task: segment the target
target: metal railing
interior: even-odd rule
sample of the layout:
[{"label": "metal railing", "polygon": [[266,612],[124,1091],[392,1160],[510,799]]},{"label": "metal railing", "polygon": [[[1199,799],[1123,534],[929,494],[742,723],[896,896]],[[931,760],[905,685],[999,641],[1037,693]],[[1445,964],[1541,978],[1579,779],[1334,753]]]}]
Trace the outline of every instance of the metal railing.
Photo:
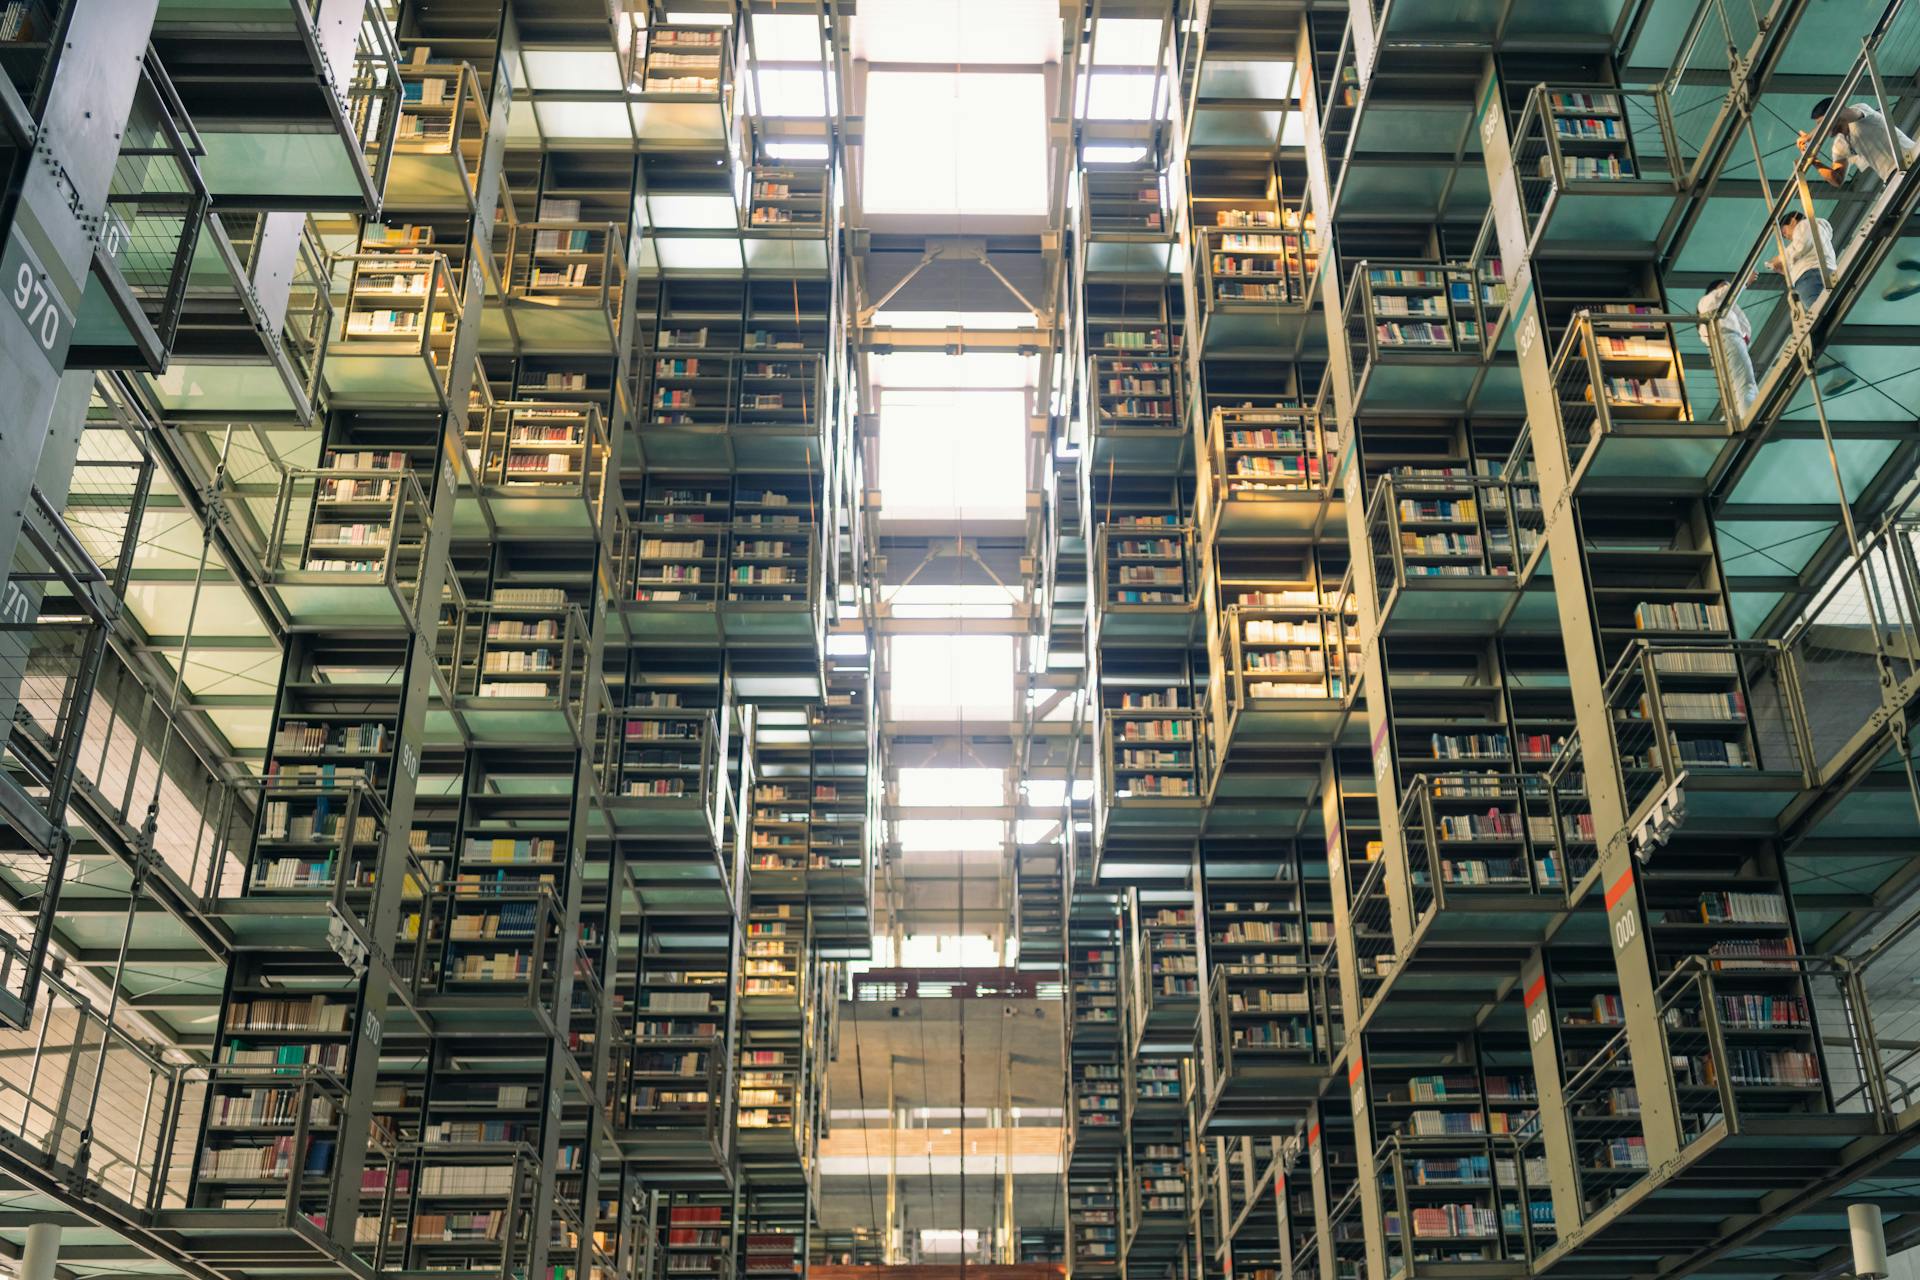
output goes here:
[{"label": "metal railing", "polygon": [[1423,774],[1414,779],[1402,803],[1399,818],[1409,866],[1411,898],[1416,928],[1429,914],[1454,909],[1470,912],[1483,908],[1488,899],[1514,898],[1535,900],[1543,911],[1566,908],[1571,886],[1583,879],[1598,857],[1589,831],[1583,834],[1577,819],[1560,811],[1555,793],[1533,774],[1491,773]]},{"label": "metal railing", "polygon": [[1208,766],[1204,711],[1191,708],[1107,708],[1101,713],[1099,762],[1103,785],[1097,789],[1108,806],[1138,802],[1177,801],[1194,805],[1204,800]]},{"label": "metal railing", "polygon": [[[1680,1149],[1738,1133],[1749,1117],[1787,1113],[1866,1113],[1885,1123],[1894,1116],[1887,1089],[1888,1063],[1875,1036],[1859,965],[1840,957],[1781,955],[1760,958],[1684,957],[1654,992],[1661,1035],[1660,1058],[1672,1074]],[[1622,1027],[1565,1078],[1563,1093],[1573,1138],[1579,1207],[1583,1220],[1645,1178],[1664,1175],[1649,1166],[1628,1032],[1617,1017],[1580,1025]],[[1792,980],[1793,995],[1778,995],[1764,1007],[1755,1007],[1745,983],[1732,995],[1720,991],[1716,974],[1758,970]],[[1544,1139],[1535,1127],[1520,1136],[1531,1159],[1544,1157]],[[1555,1224],[1563,1237],[1580,1223]],[[1815,1012],[1821,1020],[1816,1040]]]},{"label": "metal railing", "polygon": [[1612,724],[1630,830],[1658,798],[1688,778],[1731,772],[1787,774],[1798,778],[1795,788],[1814,781],[1812,753],[1792,653],[1779,641],[1638,640],[1621,656],[1605,682],[1603,694]]},{"label": "metal railing", "polygon": [[[1399,944],[1394,931],[1387,879],[1388,858],[1381,856],[1374,859],[1359,883],[1348,888],[1348,929],[1354,948],[1357,986],[1363,1010],[1345,1010],[1346,1022],[1353,1023],[1394,971]],[[1330,956],[1335,951],[1331,943],[1328,950]]]},{"label": "metal railing", "polygon": [[[424,63],[410,61],[400,66],[398,74],[403,94],[391,143],[393,157],[447,157],[470,205],[475,200],[481,159],[485,144],[489,118],[477,71],[470,63]],[[390,166],[383,136],[369,137],[364,144],[376,169]]]},{"label": "metal railing", "polygon": [[1883,710],[1890,691],[1920,676],[1920,562],[1915,553],[1920,527],[1898,522],[1877,534],[1835,574],[1784,635],[1802,693],[1813,763],[1823,775],[1873,717]]},{"label": "metal railing", "polygon": [[627,229],[625,223],[572,220],[541,220],[515,224],[509,228],[507,265],[503,275],[509,301],[533,303],[563,311],[596,310],[603,314],[611,336],[618,337],[626,264]]},{"label": "metal railing", "polygon": [[1527,538],[1529,525],[1511,523],[1510,483],[1500,478],[1468,475],[1439,477],[1388,475],[1380,477],[1369,504],[1367,523],[1378,614],[1387,614],[1398,590],[1466,580],[1511,585],[1534,548]]},{"label": "metal railing", "polygon": [[1383,356],[1484,355],[1490,320],[1497,320],[1508,303],[1508,285],[1486,262],[1480,265],[1410,260],[1362,259],[1349,272],[1344,315],[1352,377],[1357,391],[1370,365]]},{"label": "metal railing", "polygon": [[603,788],[610,804],[640,809],[697,804],[714,832],[719,832],[727,785],[724,737],[720,713],[714,709],[637,707],[605,714],[605,743],[602,749]]},{"label": "metal railing", "polygon": [[[296,582],[315,573],[332,580],[385,587],[408,619],[415,619],[420,574],[428,533],[431,505],[416,473],[408,468],[322,467],[289,469],[280,475],[272,513],[261,544],[251,548],[264,583]],[[252,539],[243,531],[243,544]]]},{"label": "metal railing", "polygon": [[[1581,311],[1573,316],[1552,363],[1567,472],[1576,486],[1610,439],[1622,436],[1727,436],[1734,430],[1733,418],[1703,419],[1693,407],[1682,364],[1677,330],[1695,318],[1622,304],[1603,312]],[[1725,390],[1726,334],[1717,324],[1708,327],[1724,407],[1732,399]]]},{"label": "metal railing", "polygon": [[370,252],[336,255],[331,264],[336,273],[344,266],[349,276],[339,331],[330,339],[330,356],[415,361],[424,364],[423,386],[443,401],[447,392],[464,309],[465,294],[457,286],[446,257],[440,253]]},{"label": "metal railing", "polygon": [[1203,290],[1202,295],[1208,308],[1254,308],[1311,305],[1322,262],[1314,234],[1310,228],[1212,226],[1201,227],[1193,250]]},{"label": "metal railing", "polygon": [[1101,588],[1100,605],[1110,612],[1179,613],[1192,611],[1199,594],[1199,559],[1194,526],[1184,523],[1120,523],[1108,521],[1100,523],[1095,535],[1094,560]]},{"label": "metal railing", "polygon": [[184,306],[199,232],[211,200],[196,161],[205,151],[158,58],[149,50],[143,64],[107,193],[104,219],[95,240],[102,256],[116,267],[164,351],[170,349]]},{"label": "metal railing", "polygon": [[1561,198],[1572,193],[1612,193],[1631,183],[1644,193],[1649,183],[1677,187],[1674,144],[1656,95],[1612,85],[1538,85],[1531,89],[1512,136],[1512,161],[1529,238],[1537,238],[1547,227]]},{"label": "metal railing", "polygon": [[1674,175],[1682,186],[1691,187],[1703,176],[1699,165],[1714,153],[1719,132],[1737,120],[1735,84],[1745,79],[1762,33],[1767,29],[1769,6],[1754,0],[1704,0],[1695,7],[1691,22],[1679,42],[1672,67],[1654,89],[1657,108],[1674,162]]},{"label": "metal railing", "polygon": [[[320,62],[337,107],[370,169],[370,187],[374,193],[384,193],[405,94],[400,67],[401,55],[384,5],[378,0],[365,0],[361,19],[356,33],[351,75],[345,86],[337,82],[324,58]],[[319,17],[320,0],[306,0],[310,21]]]},{"label": "metal railing", "polygon": [[[1836,107],[1807,130],[1790,172],[1776,182],[1766,176],[1763,158],[1750,119],[1744,120],[1767,210],[1757,238],[1738,270],[1728,277],[1733,282],[1720,307],[1734,307],[1762,270],[1780,275],[1794,332],[1801,332],[1834,284],[1837,259],[1849,246],[1824,244],[1825,226],[1809,189],[1809,174],[1830,155],[1845,107],[1867,96],[1880,119],[1861,128],[1884,130],[1879,140],[1890,160],[1890,172],[1881,177],[1886,187],[1897,186],[1920,159],[1920,153],[1900,147],[1894,123],[1909,98],[1899,94],[1920,67],[1913,50],[1920,35],[1920,7],[1892,0],[1861,40],[1861,50],[1845,73],[1834,82],[1831,100]],[[1780,222],[1789,212],[1800,212],[1807,221],[1798,230],[1810,238],[1808,254],[1818,274],[1819,287],[1811,303],[1802,299],[1786,273],[1790,252],[1789,237]],[[1856,238],[1869,227],[1870,213],[1852,231]],[[1899,65],[1883,67],[1881,57],[1892,52]],[[1727,10],[1738,11],[1741,0],[1722,0]]]},{"label": "metal railing", "polygon": [[593,631],[579,605],[569,602],[536,605],[493,601],[461,601],[455,607],[451,625],[443,624],[436,633],[443,681],[454,699],[479,699],[482,706],[492,702],[550,705],[564,712],[576,736],[580,731],[589,689]]},{"label": "metal railing", "polygon": [[1210,416],[1207,435],[1208,489],[1213,509],[1220,512],[1230,504],[1251,504],[1293,500],[1303,493],[1329,493],[1338,461],[1338,423],[1328,426],[1316,406],[1215,407]]}]

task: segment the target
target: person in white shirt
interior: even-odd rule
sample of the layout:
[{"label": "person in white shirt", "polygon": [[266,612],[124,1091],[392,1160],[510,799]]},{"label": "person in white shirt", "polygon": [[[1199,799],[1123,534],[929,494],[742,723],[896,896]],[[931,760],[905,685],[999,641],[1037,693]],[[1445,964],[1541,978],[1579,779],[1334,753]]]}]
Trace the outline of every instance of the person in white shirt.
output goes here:
[{"label": "person in white shirt", "polygon": [[1777,254],[1763,265],[1761,270],[1783,275],[1803,307],[1810,309],[1824,291],[1825,283],[1823,272],[1830,275],[1834,271],[1837,261],[1833,247],[1831,225],[1822,217],[1809,222],[1799,209],[1789,209],[1779,220],[1779,226],[1786,243],[1784,258]]},{"label": "person in white shirt", "polygon": [[1698,312],[1704,321],[1698,326],[1702,339],[1712,348],[1711,324],[1717,323],[1721,332],[1725,363],[1733,394],[1743,415],[1757,395],[1757,381],[1750,353],[1751,326],[1743,310],[1730,299],[1731,282],[1721,278],[1710,284],[1699,305]]},{"label": "person in white shirt", "polygon": [[[1833,121],[1832,144],[1833,164],[1821,164],[1816,157],[1813,167],[1832,187],[1842,187],[1853,170],[1872,169],[1884,183],[1891,180],[1899,170],[1911,164],[1915,157],[1915,145],[1912,139],[1891,125],[1877,108],[1865,103],[1851,103],[1840,108]],[[1824,121],[1834,104],[1830,97],[1816,104],[1811,117],[1816,122]],[[1803,152],[1812,138],[1809,130],[1798,133],[1798,146]]]}]

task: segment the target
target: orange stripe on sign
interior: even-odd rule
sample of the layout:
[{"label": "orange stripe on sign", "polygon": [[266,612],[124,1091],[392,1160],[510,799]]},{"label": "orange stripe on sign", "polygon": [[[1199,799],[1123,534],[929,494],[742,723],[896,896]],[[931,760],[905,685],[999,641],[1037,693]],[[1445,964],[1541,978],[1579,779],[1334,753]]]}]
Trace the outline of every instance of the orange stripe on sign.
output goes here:
[{"label": "orange stripe on sign", "polygon": [[1523,997],[1523,1005],[1529,1008],[1538,1000],[1545,990],[1545,982],[1544,973],[1527,987]]},{"label": "orange stripe on sign", "polygon": [[1320,1135],[1320,1127],[1317,1123],[1309,1127],[1307,1138],[1307,1142],[1309,1146],[1315,1145],[1319,1141]]},{"label": "orange stripe on sign", "polygon": [[1610,910],[1619,902],[1632,887],[1633,883],[1633,874],[1630,868],[1608,888],[1605,899],[1606,908]]},{"label": "orange stripe on sign", "polygon": [[1350,1086],[1358,1081],[1363,1071],[1363,1059],[1356,1056],[1347,1073],[1348,1082]]}]

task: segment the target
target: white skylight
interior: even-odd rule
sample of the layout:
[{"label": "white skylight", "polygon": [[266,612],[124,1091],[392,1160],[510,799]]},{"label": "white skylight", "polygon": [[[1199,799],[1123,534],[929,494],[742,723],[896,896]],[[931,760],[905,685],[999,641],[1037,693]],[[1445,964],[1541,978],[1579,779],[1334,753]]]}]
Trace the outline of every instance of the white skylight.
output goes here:
[{"label": "white skylight", "polygon": [[827,78],[821,70],[756,67],[746,79],[748,108],[752,110],[757,105],[761,114],[771,117],[820,117],[828,115]]},{"label": "white skylight", "polygon": [[754,13],[751,18],[752,53],[759,61],[820,61],[823,56],[821,19],[816,15],[807,13],[774,13]]},{"label": "white skylight", "polygon": [[1159,19],[1102,17],[1094,28],[1093,63],[1100,66],[1152,66],[1158,61],[1162,24]]},{"label": "white skylight", "polygon": [[1005,770],[993,768],[903,768],[897,773],[897,794],[900,805],[909,806],[979,807],[1000,805],[1005,802],[1006,776]]},{"label": "white skylight", "polygon": [[1025,393],[1011,390],[988,391],[884,390],[881,395],[879,477],[883,517],[911,519],[1012,519],[1024,514],[1026,485],[1024,448]]},{"label": "white skylight", "polygon": [[890,715],[897,720],[1005,719],[1012,714],[1014,685],[1013,638],[1002,635],[898,635],[891,638],[891,668]]},{"label": "white skylight", "polygon": [[910,819],[894,822],[895,834],[902,851],[908,853],[997,852],[1005,845],[1005,823],[990,819]]},{"label": "white skylight", "polygon": [[1156,114],[1165,115],[1170,105],[1165,94],[1155,94],[1159,81],[1151,73],[1133,73],[1102,72],[1080,77],[1080,115],[1085,119],[1105,121],[1141,121],[1153,118]]},{"label": "white skylight", "polygon": [[1036,72],[957,72],[926,69],[910,72],[872,71],[866,81],[864,153],[864,204],[871,213],[1033,215],[1047,212],[1045,80]]}]

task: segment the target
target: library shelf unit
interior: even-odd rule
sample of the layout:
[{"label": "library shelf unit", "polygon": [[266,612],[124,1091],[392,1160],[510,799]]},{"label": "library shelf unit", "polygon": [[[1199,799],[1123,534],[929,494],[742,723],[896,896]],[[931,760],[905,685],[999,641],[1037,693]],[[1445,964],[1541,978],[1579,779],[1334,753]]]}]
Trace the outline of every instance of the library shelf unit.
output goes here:
[{"label": "library shelf unit", "polygon": [[1178,646],[1192,639],[1197,625],[1201,568],[1193,525],[1174,515],[1121,515],[1103,520],[1096,530],[1093,556],[1099,591],[1094,620],[1095,642]]},{"label": "library shelf unit", "polygon": [[809,1116],[803,1041],[788,1034],[789,1028],[779,1028],[770,1036],[750,1028],[738,1053],[736,1141],[743,1162],[797,1164],[804,1159]]},{"label": "library shelf unit", "polygon": [[1367,525],[1378,622],[1382,635],[1432,633],[1487,636],[1506,628],[1548,632],[1559,624],[1551,594],[1540,581],[1521,591],[1518,573],[1533,549],[1524,539],[1516,546],[1504,514],[1510,509],[1507,480],[1465,473],[1448,475],[1381,475],[1368,502]]},{"label": "library shelf unit", "polygon": [[1191,1230],[1194,1198],[1191,1180],[1191,1153],[1184,1127],[1178,1122],[1152,1132],[1134,1132],[1127,1150],[1127,1198],[1125,1254],[1130,1272],[1137,1262],[1152,1262],[1178,1252],[1179,1240]]},{"label": "library shelf unit", "polygon": [[1131,890],[1128,947],[1132,976],[1128,983],[1130,1059],[1146,1055],[1184,1054],[1193,1050],[1201,1001],[1200,949],[1191,891],[1136,887]]},{"label": "library shelf unit", "polygon": [[1208,447],[1201,452],[1200,509],[1196,522],[1206,540],[1252,538],[1299,539],[1316,536],[1344,519],[1344,498],[1332,474],[1340,461],[1337,425],[1330,429],[1319,409],[1305,406],[1247,404],[1238,406],[1214,405],[1208,414]]},{"label": "library shelf unit", "polygon": [[1273,879],[1249,882],[1207,878],[1207,975],[1205,1016],[1213,1020],[1205,1065],[1206,1111],[1210,1133],[1247,1131],[1250,1124],[1267,1125],[1278,1099],[1309,1100],[1318,1095],[1339,1050],[1342,1024],[1336,1010],[1337,986],[1321,954],[1332,941],[1331,903],[1321,894],[1311,897],[1291,854]]},{"label": "library shelf unit", "polygon": [[1475,1007],[1496,996],[1510,977],[1511,964],[1547,940],[1572,907],[1572,887],[1580,884],[1598,857],[1591,839],[1568,839],[1564,831],[1569,819],[1540,774],[1490,771],[1421,773],[1409,780],[1399,814],[1411,909],[1410,934],[1397,959],[1393,990],[1403,996],[1419,988],[1418,998],[1431,1010],[1435,1005]]},{"label": "library shelf unit", "polygon": [[[409,1217],[404,1228],[406,1269],[421,1271],[467,1271],[507,1275],[526,1268],[533,1251],[534,1204],[540,1182],[539,1160],[527,1141],[537,1137],[538,1120],[526,1125],[502,1120],[448,1121],[443,1127],[456,1137],[436,1137],[401,1152],[402,1163],[410,1165],[413,1178]],[[465,1134],[510,1131],[529,1130],[525,1138],[489,1140]],[[554,1214],[556,1229],[564,1222],[565,1214]],[[544,1106],[535,1106],[534,1115],[545,1112]]]},{"label": "library shelf unit", "polygon": [[1117,915],[1109,927],[1098,930],[1070,927],[1068,977],[1072,1037],[1076,1045],[1114,1046],[1117,1054],[1125,1024],[1125,999],[1123,965],[1123,943]]},{"label": "library shelf unit", "polygon": [[1016,936],[1019,940],[1019,968],[1057,974],[1064,964],[1066,953],[1066,929],[1062,849],[1057,843],[1020,844],[1014,864]]},{"label": "library shelf unit", "polygon": [[365,232],[358,252],[335,256],[334,270],[347,276],[346,294],[339,311],[340,327],[329,340],[323,374],[330,399],[342,408],[450,407],[447,400],[454,353],[463,319],[465,295],[457,287],[447,256],[433,247],[432,228],[424,226],[375,227]]},{"label": "library shelf unit", "polygon": [[542,199],[538,220],[515,223],[509,230],[507,265],[504,275],[506,309],[519,350],[614,354],[620,339],[626,263],[627,229],[624,223],[580,220],[578,200],[558,200]]},{"label": "library shelf unit", "polygon": [[813,977],[810,918],[803,901],[755,902],[750,906],[745,926],[739,1004],[741,1022],[750,1029],[757,1024],[798,1026],[811,998]]},{"label": "library shelf unit", "polygon": [[1644,304],[1614,303],[1573,314],[1554,357],[1553,370],[1565,460],[1572,493],[1702,492],[1723,469],[1734,442],[1734,423],[1723,413],[1697,417],[1690,395],[1678,335],[1695,317],[1673,315]]},{"label": "library shelf unit", "polygon": [[774,1280],[801,1276],[804,1269],[803,1236],[793,1231],[754,1230],[750,1228],[743,1231],[740,1243],[742,1280],[758,1277]]},{"label": "library shelf unit", "polygon": [[1357,619],[1340,596],[1329,594],[1314,577],[1228,585],[1223,567],[1216,580],[1222,606],[1212,619],[1208,697],[1211,710],[1211,739],[1223,771],[1219,794],[1242,790],[1223,775],[1234,764],[1234,747],[1330,745],[1344,729],[1352,693],[1349,682],[1359,669]]},{"label": "library shelf unit", "polygon": [[716,707],[695,705],[697,693],[634,688],[628,691],[629,706],[607,714],[603,789],[608,819],[623,839],[701,839],[718,846],[726,792],[727,720]]},{"label": "library shelf unit", "polygon": [[1496,261],[1468,264],[1376,259],[1357,262],[1349,275],[1344,323],[1350,355],[1353,403],[1356,412],[1463,413],[1473,410],[1525,416],[1517,368],[1504,354],[1486,351],[1490,325],[1507,306],[1508,290]]},{"label": "library shelf unit", "polygon": [[1076,1149],[1091,1152],[1098,1150],[1117,1151],[1125,1140],[1126,1088],[1123,1066],[1117,1058],[1112,1060],[1076,1062],[1072,1067],[1071,1076],[1074,1111],[1072,1121],[1074,1128],[1073,1139]]},{"label": "library shelf unit", "polygon": [[1094,761],[1093,825],[1097,849],[1105,850],[1108,836],[1190,838],[1200,827],[1212,775],[1205,712],[1195,706],[1195,692],[1186,671],[1163,665],[1157,652],[1138,664],[1129,662],[1130,653],[1103,655],[1092,680],[1100,702],[1099,739]]},{"label": "library shelf unit", "polygon": [[[1778,818],[1796,794],[1813,784],[1817,767],[1791,654],[1778,642],[1722,640],[1705,635],[1689,641],[1672,634],[1665,638],[1646,636],[1634,640],[1609,673],[1603,693],[1612,723],[1629,828],[1638,824],[1662,794],[1683,787],[1688,815],[1719,822]],[[1654,628],[1666,623],[1670,632],[1705,631],[1724,624],[1725,608],[1719,604],[1646,602],[1636,608],[1635,617]]]},{"label": "library shelf unit", "polygon": [[624,1048],[616,1125],[627,1157],[646,1167],[720,1169],[731,1157],[734,1112],[730,990],[735,957],[721,919],[666,919],[664,914],[642,926],[632,1017],[631,1043]]},{"label": "library shelf unit", "polygon": [[[1610,86],[1536,85],[1528,90],[1512,135],[1512,163],[1530,247],[1563,252],[1575,245],[1654,246],[1680,195],[1663,128],[1654,122],[1663,108],[1650,95]],[[1636,141],[1636,121],[1645,127]]]},{"label": "library shelf unit", "polygon": [[[1164,244],[1171,230],[1171,216],[1163,169],[1144,166],[1106,167],[1087,166],[1080,170],[1080,212],[1086,232],[1099,239],[1143,239]],[[1095,262],[1095,271],[1106,265]]]},{"label": "library shelf unit", "polygon": [[486,536],[485,529],[509,536],[598,540],[606,535],[605,509],[614,478],[605,423],[598,406],[591,403],[506,400],[488,403],[484,410],[470,415],[465,451],[482,524],[470,531],[476,536]]},{"label": "library shelf unit", "polygon": [[753,891],[765,899],[803,900],[806,896],[811,855],[811,832],[813,813],[810,742],[797,728],[774,728],[762,720],[757,727],[753,761],[754,769],[748,816],[748,873]]},{"label": "library shelf unit", "polygon": [[872,877],[875,860],[870,850],[879,828],[880,788],[875,784],[873,764],[878,758],[878,720],[872,696],[868,658],[829,657],[827,665],[827,700],[807,710],[811,775],[806,886],[818,955],[829,958],[870,945]]},{"label": "library shelf unit", "polygon": [[1124,474],[1142,472],[1162,477],[1189,466],[1193,437],[1188,418],[1189,391],[1178,308],[1178,290],[1166,287],[1164,267],[1155,267],[1147,279],[1123,272],[1083,280],[1083,314],[1076,357],[1086,400],[1088,474],[1104,478],[1114,469]]},{"label": "library shelf unit", "polygon": [[[428,45],[415,45],[400,68],[402,100],[388,165],[385,205],[391,209],[469,211],[476,201],[481,157],[487,142],[490,121],[478,72],[469,62],[435,61]],[[377,141],[370,139],[369,163],[378,163]]]},{"label": "library shelf unit", "polygon": [[816,237],[825,235],[832,206],[832,170],[826,165],[763,160],[739,170],[747,188],[742,203],[746,228],[758,234],[791,234]]},{"label": "library shelf unit", "polygon": [[260,551],[259,568],[266,591],[283,614],[309,624],[343,627],[412,627],[431,508],[408,452],[339,449],[324,451],[318,467],[288,469],[280,474],[272,516]]},{"label": "library shelf unit", "polygon": [[440,626],[441,673],[451,700],[447,711],[470,742],[497,744],[528,743],[580,745],[593,677],[587,666],[593,633],[580,605],[561,587],[500,586],[490,600],[457,602],[451,622]]},{"label": "library shelf unit", "polygon": [[660,1239],[655,1250],[661,1261],[661,1274],[669,1280],[732,1280],[735,1276],[736,1215],[737,1201],[734,1191],[706,1190],[668,1186],[658,1193],[655,1218]]},{"label": "library shelf unit", "polygon": [[1095,353],[1090,358],[1091,432],[1104,436],[1182,436],[1189,430],[1183,371],[1179,357],[1172,353]]},{"label": "library shelf unit", "polygon": [[[240,883],[217,885],[211,898],[236,939],[244,943],[301,939],[322,947],[332,918],[353,924],[364,938],[373,939],[373,889],[386,838],[388,817],[382,791],[354,765],[335,762],[317,767],[335,773],[304,774],[298,752],[276,748],[268,777],[239,779],[229,785],[235,798],[258,818]],[[406,851],[405,909],[417,926],[385,941],[379,956],[391,963],[403,983],[418,964],[424,940],[417,927],[418,914],[438,901],[442,869],[411,848]],[[321,723],[283,719],[274,739],[318,756]],[[246,896],[226,896],[231,889]]]},{"label": "library shelf unit", "polygon": [[1209,329],[1216,323],[1215,314],[1223,312],[1277,312],[1286,307],[1302,312],[1310,302],[1320,266],[1311,217],[1286,208],[1278,225],[1241,224],[1200,227],[1195,250],[1203,268],[1202,299],[1209,312]]},{"label": "library shelf unit", "polygon": [[735,68],[734,33],[730,27],[657,23],[635,32],[630,51],[627,81],[637,136],[669,138],[716,147],[724,146],[732,129]]},{"label": "library shelf unit", "polygon": [[1067,1184],[1067,1212],[1075,1273],[1118,1274],[1122,1260],[1121,1160],[1117,1155],[1091,1165],[1087,1172],[1070,1173]]}]

